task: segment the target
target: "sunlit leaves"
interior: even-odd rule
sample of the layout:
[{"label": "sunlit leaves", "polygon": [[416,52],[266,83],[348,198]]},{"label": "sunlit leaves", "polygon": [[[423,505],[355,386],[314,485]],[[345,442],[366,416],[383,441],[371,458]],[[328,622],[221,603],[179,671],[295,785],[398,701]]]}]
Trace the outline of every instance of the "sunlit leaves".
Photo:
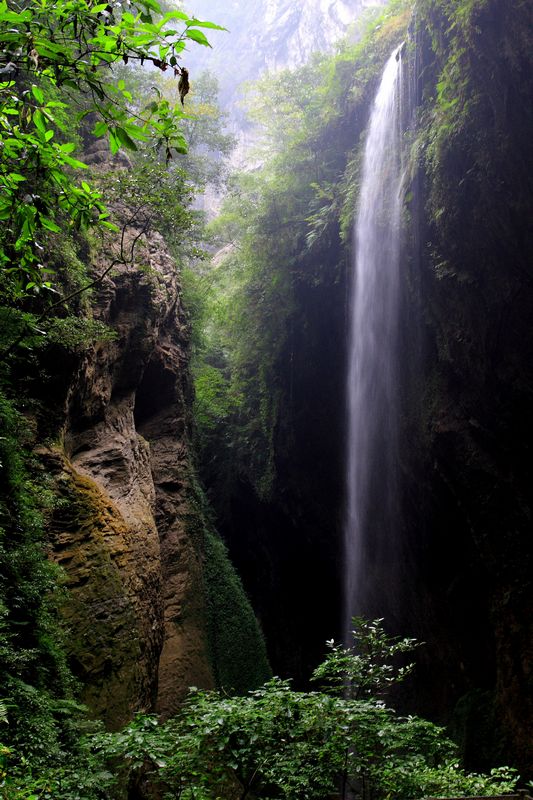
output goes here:
[{"label": "sunlit leaves", "polygon": [[209,29],[218,30],[222,30],[222,31],[226,30],[225,28],[212,22],[208,21],[202,21],[195,18],[188,21],[188,25],[191,26]]},{"label": "sunlit leaves", "polygon": [[332,641],[327,643],[330,652],[325,660],[313,673],[312,679],[328,687],[328,690],[344,694],[348,691],[353,697],[377,696],[390,685],[405,679],[412,672],[413,664],[395,663],[399,656],[413,651],[419,644],[414,639],[393,637],[387,634],[383,627],[383,618],[370,621],[357,617],[352,620],[352,634],[353,644],[349,647],[338,646]]}]

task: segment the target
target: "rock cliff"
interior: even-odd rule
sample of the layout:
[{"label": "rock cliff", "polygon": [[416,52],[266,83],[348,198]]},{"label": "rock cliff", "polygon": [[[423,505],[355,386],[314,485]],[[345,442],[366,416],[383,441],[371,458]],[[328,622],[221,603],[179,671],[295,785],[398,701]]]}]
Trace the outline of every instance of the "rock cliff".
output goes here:
[{"label": "rock cliff", "polygon": [[[403,690],[402,706],[453,726],[469,767],[479,769],[508,761],[530,776],[532,770],[531,727],[532,570],[531,555],[531,404],[532,400],[531,179],[531,8],[518,1],[503,5],[495,0],[463,5],[420,1],[412,31],[417,43],[407,48],[417,86],[409,86],[417,106],[406,144],[405,220],[407,240],[401,257],[405,293],[401,332],[401,496],[398,501],[395,550],[377,563],[376,600],[370,616],[384,616],[392,632],[422,640],[416,684]],[[314,637],[329,637],[339,611],[340,538],[342,499],[345,277],[352,267],[334,226],[322,228],[318,247],[297,258],[302,274],[317,274],[314,286],[293,286],[294,315],[286,329],[286,347],[276,367],[276,385],[285,393],[274,437],[277,481],[267,504],[242,480],[222,489],[221,519],[268,635],[276,669],[300,677],[318,660],[311,650]],[[347,147],[353,148],[366,121],[371,97],[358,93]],[[348,118],[344,113],[323,138],[324,147],[337,140]],[[358,187],[357,158],[347,163],[346,186]],[[275,256],[294,275],[299,274],[280,241]],[[355,190],[346,192],[350,216],[356,206]],[[403,36],[391,45],[379,69]]]},{"label": "rock cliff", "polygon": [[[191,498],[195,484],[190,443],[190,406],[192,391],[188,368],[189,333],[176,266],[159,234],[152,232],[138,247],[138,263],[150,265],[149,270],[120,266],[111,271],[97,291],[94,314],[117,334],[115,338],[88,349],[67,379],[64,416],[59,442],[42,452],[46,467],[54,474],[59,500],[51,522],[54,557],[65,570],[68,593],[63,612],[69,628],[67,643],[72,666],[83,687],[83,700],[112,728],[125,723],[136,710],[158,710],[164,717],[172,714],[189,685],[211,687],[221,670],[217,660],[231,658],[231,653],[213,655],[208,632],[219,624],[240,627],[244,615],[252,631],[247,646],[264,659],[261,636],[236,576],[237,603],[224,622],[210,620],[208,606],[209,591],[205,578],[205,544],[202,537],[191,535],[191,517],[201,515]],[[258,681],[268,671],[263,660]],[[201,519],[196,524],[204,532],[207,523]],[[218,553],[219,560],[227,559],[223,550]]]},{"label": "rock cliff", "polygon": [[520,3],[501,4],[488,0],[471,8],[457,26],[448,27],[447,11],[435,3],[425,3],[417,74],[422,105],[418,115],[420,170],[407,198],[411,220],[418,221],[408,254],[409,306],[405,321],[411,363],[403,364],[407,388],[405,399],[404,517],[401,521],[405,559],[411,564],[407,593],[418,635],[430,643],[426,705],[432,713],[455,706],[455,723],[461,728],[467,763],[485,766],[505,758],[518,766],[525,777],[533,770],[531,742],[532,565],[531,556],[531,423],[532,351],[530,326],[533,310],[531,283],[531,106],[525,99],[531,92],[531,9]]}]

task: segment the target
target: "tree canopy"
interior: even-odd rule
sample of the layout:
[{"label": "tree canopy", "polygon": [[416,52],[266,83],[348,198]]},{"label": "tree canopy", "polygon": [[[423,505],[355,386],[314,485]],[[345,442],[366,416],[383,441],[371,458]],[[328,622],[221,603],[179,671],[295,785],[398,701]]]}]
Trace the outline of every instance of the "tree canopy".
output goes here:
[{"label": "tree canopy", "polygon": [[0,5],[0,136],[2,144],[0,219],[0,263],[3,293],[15,300],[35,291],[54,288],[53,274],[46,255],[48,237],[66,227],[84,229],[93,226],[113,228],[101,192],[88,182],[77,178],[77,172],[87,167],[75,154],[79,143],[75,124],[84,121],[82,133],[95,137],[107,137],[112,155],[122,147],[136,151],[138,142],[150,141],[170,158],[174,150],[184,153],[187,148],[181,125],[185,112],[158,93],[144,108],[137,106],[123,79],[116,81],[112,67],[118,63],[136,62],[180,75],[180,60],[188,43],[209,44],[203,29],[221,29],[215,23],[199,20],[178,9],[164,13],[156,0],[142,0],[124,5],[117,3],[99,3],[88,0],[37,0],[8,3],[4,0]]}]

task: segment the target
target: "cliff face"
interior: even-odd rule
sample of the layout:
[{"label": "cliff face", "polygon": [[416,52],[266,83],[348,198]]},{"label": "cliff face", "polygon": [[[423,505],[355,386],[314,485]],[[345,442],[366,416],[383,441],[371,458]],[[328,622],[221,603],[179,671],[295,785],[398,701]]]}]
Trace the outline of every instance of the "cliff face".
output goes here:
[{"label": "cliff face", "polygon": [[[419,6],[413,64],[418,104],[413,131],[405,139],[412,161],[412,184],[405,188],[405,217],[412,225],[402,262],[405,293],[402,332],[401,500],[398,504],[395,557],[378,565],[376,616],[385,616],[391,631],[427,642],[420,652],[416,685],[403,693],[404,708],[453,724],[470,768],[485,768],[508,761],[531,773],[531,601],[531,427],[532,380],[531,320],[533,316],[531,276],[531,104],[531,8],[520,2],[443,3],[424,0]],[[277,669],[301,676],[316,659],[308,644],[340,616],[338,543],[342,503],[344,280],[337,267],[344,255],[320,234],[325,253],[312,254],[318,288],[295,289],[295,313],[276,375],[295,404],[283,402],[275,440],[282,442],[271,504],[258,502],[244,482],[235,485],[224,527],[271,640]],[[327,286],[327,274],[339,276]]]},{"label": "cliff face", "polygon": [[[209,638],[208,590],[204,576],[205,548],[202,536],[192,535],[191,517],[202,531],[206,524],[192,501],[194,478],[189,440],[191,389],[188,367],[189,332],[180,296],[180,287],[175,265],[159,235],[152,233],[137,254],[141,263],[151,264],[149,271],[119,267],[106,278],[96,297],[95,314],[117,334],[113,341],[101,343],[86,353],[69,380],[61,443],[42,452],[47,468],[54,473],[59,501],[51,523],[55,559],[65,570],[68,593],[63,612],[70,632],[66,641],[73,670],[82,683],[84,702],[112,728],[129,721],[134,711],[156,709],[164,716],[170,716],[190,685],[213,687],[213,667],[219,671],[221,666],[213,661]],[[253,620],[247,648],[261,652],[261,637],[243,594],[224,624],[238,626],[242,615]],[[229,657],[218,653],[219,661]]]},{"label": "cliff face", "polygon": [[287,0],[254,0],[244,6],[236,0],[223,0],[214,11],[209,0],[198,0],[195,6],[195,13],[202,17],[211,19],[227,28],[228,33],[214,31],[209,38],[214,50],[209,54],[187,54],[187,66],[213,70],[219,79],[221,88],[221,106],[229,111],[243,82],[256,79],[265,71],[298,66],[305,62],[313,52],[329,50],[338,39],[344,35],[361,13],[364,6],[377,6],[385,4],[379,0],[367,2],[360,0],[314,0],[291,2]]},{"label": "cliff face", "polygon": [[191,85],[194,92],[194,76],[207,68],[217,77],[220,88],[219,100],[221,109],[228,115],[228,127],[240,143],[231,159],[236,168],[250,168],[250,145],[256,141],[257,133],[247,118],[243,102],[246,83],[258,79],[267,73],[297,67],[306,63],[313,53],[332,51],[336,43],[356,27],[359,19],[366,10],[386,5],[384,0],[254,0],[243,5],[239,0],[222,0],[214,9],[210,0],[196,0],[195,13],[203,19],[211,19],[226,28],[227,32],[210,31],[209,40],[213,47],[208,53],[187,53],[183,61],[191,71]]},{"label": "cliff face", "polygon": [[[412,563],[410,603],[423,638],[432,642],[427,685],[429,706],[451,709],[458,700],[456,722],[461,716],[466,756],[474,761],[510,759],[528,775],[533,767],[530,734],[533,711],[531,704],[532,608],[531,517],[531,448],[533,432],[530,422],[533,353],[530,327],[533,311],[531,272],[531,116],[531,9],[518,2],[503,5],[488,0],[475,6],[451,27],[440,4],[426,2],[422,23],[428,29],[419,43],[419,91],[424,101],[419,116],[423,167],[412,189],[411,214],[419,223],[411,251],[410,287],[411,321],[409,347],[421,346],[421,370],[405,365],[407,379],[405,448],[412,471],[404,474],[406,516],[403,520],[406,556]],[[417,331],[411,324],[419,309]]]},{"label": "cliff face", "polygon": [[[261,202],[262,213],[248,224],[255,234],[240,233],[257,277],[241,297],[248,318],[255,321],[250,348],[242,348],[242,373],[235,369],[237,381],[253,374],[252,401],[237,422],[227,418],[222,435],[209,437],[202,466],[219,525],[263,625],[274,670],[306,687],[311,672],[324,656],[324,641],[341,636],[342,570],[342,527],[344,491],[345,385],[348,286],[351,263],[340,229],[340,204],[348,185],[357,187],[356,177],[339,180],[345,170],[355,173],[357,161],[348,155],[362,136],[384,59],[405,35],[406,18],[379,26],[379,34],[354,54],[354,61],[332,58],[322,72],[328,91],[312,69],[299,71],[294,79],[295,108],[324,109],[331,117],[314,127],[316,119],[299,118],[297,137],[302,136],[302,147],[284,133],[279,142],[281,169],[272,165],[265,167],[267,189]],[[329,202],[314,195],[315,179],[331,193]],[[355,187],[351,193],[350,217],[355,203]],[[269,420],[261,431],[262,419]]]},{"label": "cliff face", "polygon": [[66,569],[69,594],[64,613],[71,631],[68,641],[72,664],[84,687],[84,700],[109,724],[118,726],[130,718],[133,710],[152,710],[157,695],[160,711],[168,714],[189,683],[211,686],[213,681],[208,661],[201,557],[184,534],[183,507],[186,492],[185,467],[190,458],[187,435],[189,422],[188,331],[180,298],[176,269],[160,236],[153,234],[141,253],[144,261],[153,265],[147,274],[121,267],[107,279],[98,294],[97,316],[116,332],[116,340],[98,345],[84,356],[70,383],[61,445],[48,454],[49,466],[54,467],[61,502],[53,520],[55,558]]}]

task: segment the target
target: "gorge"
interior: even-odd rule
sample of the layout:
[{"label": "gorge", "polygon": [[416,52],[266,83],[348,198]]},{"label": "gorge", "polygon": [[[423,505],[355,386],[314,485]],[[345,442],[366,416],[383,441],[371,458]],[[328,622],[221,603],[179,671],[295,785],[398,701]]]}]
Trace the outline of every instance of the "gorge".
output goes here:
[{"label": "gorge", "polygon": [[[218,216],[205,228],[193,206],[194,192],[228,155],[211,95],[194,95],[200,54],[135,49],[153,46],[152,12],[141,2],[139,21],[149,45],[129,39],[133,22],[122,14],[116,34],[104,8],[77,21],[89,44],[98,26],[119,63],[111,90],[124,114],[90,103],[96,75],[109,74],[88,64],[78,99],[56,105],[80,63],[75,52],[68,77],[43,32],[59,22],[33,5],[4,10],[1,66],[9,77],[17,63],[16,30],[33,32],[37,56],[21,56],[16,75],[0,87],[3,165],[0,417],[0,790],[10,800],[51,797],[131,799],[158,797],[145,770],[168,769],[172,758],[149,738],[155,713],[197,742],[178,767],[199,770],[191,753],[213,730],[237,730],[237,698],[289,704],[295,731],[319,693],[309,679],[324,656],[326,639],[345,642],[354,614],[383,619],[390,636],[414,636],[425,644],[416,651],[416,672],[391,694],[401,715],[420,715],[447,726],[468,770],[510,765],[519,768],[524,787],[532,775],[533,665],[530,455],[532,382],[531,291],[532,7],[522,0],[406,0],[375,9],[332,51],[335,36],[362,4],[272,10],[276,68],[256,82],[251,101],[257,150],[251,168],[231,176]],[[184,797],[324,797],[294,783],[295,765],[252,783],[235,753],[220,772],[235,774],[221,789],[208,782],[180,790]],[[171,133],[172,74],[184,58],[192,78],[179,130]],[[331,48],[306,60],[298,51],[288,71],[287,53],[306,40],[310,14],[329,13],[331,27],[321,27],[318,45]],[[191,687],[222,692],[212,719],[200,693],[193,722],[180,716]],[[257,62],[269,60],[263,3],[254,5]],[[188,47],[202,44],[202,35],[230,36],[195,17],[187,18]],[[83,737],[96,719],[118,734],[92,750]],[[128,752],[122,778],[97,778],[107,772],[93,753],[111,752],[107,765]],[[178,131],[205,122],[205,136],[187,157]],[[153,156],[137,118],[147,110],[163,156]],[[376,787],[376,796],[421,797],[429,788]],[[127,60],[148,60],[153,68],[144,79]],[[494,794],[494,786],[461,786],[465,794]],[[75,135],[63,115],[80,118]],[[184,11],[164,24],[182,25]]]}]

